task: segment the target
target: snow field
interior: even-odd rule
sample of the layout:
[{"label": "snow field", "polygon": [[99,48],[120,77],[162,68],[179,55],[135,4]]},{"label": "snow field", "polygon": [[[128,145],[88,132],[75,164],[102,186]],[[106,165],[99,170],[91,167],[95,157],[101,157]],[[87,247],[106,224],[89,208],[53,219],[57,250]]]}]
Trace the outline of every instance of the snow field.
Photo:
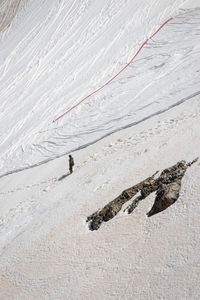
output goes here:
[{"label": "snow field", "polygon": [[[0,94],[1,98],[0,125],[1,143],[0,148],[1,154],[0,165],[2,174],[42,163],[84,146],[104,136],[143,119],[154,113],[164,110],[195,93],[199,93],[199,45],[198,41],[199,27],[199,10],[181,8],[177,16],[178,8],[183,7],[183,1],[154,1],[137,3],[133,1],[81,1],[57,1],[29,1],[25,7],[14,21],[8,32],[3,35],[0,44],[1,51],[0,64]],[[57,117],[84,97],[112,78],[130,59],[143,43],[170,15],[175,19],[165,26],[144,48],[136,60],[113,82],[62,119],[58,122],[52,123]]]},{"label": "snow field", "polygon": [[[29,0],[13,21],[8,29],[0,34],[0,133],[1,139],[0,156],[0,299],[53,299],[168,299],[200,299],[199,285],[199,197],[200,161],[186,171],[178,201],[166,210],[150,218],[145,217],[154,201],[154,194],[141,202],[131,216],[122,211],[113,219],[103,224],[98,231],[91,232],[86,223],[87,216],[111,201],[125,189],[153,174],[157,170],[161,171],[183,159],[190,161],[199,156],[200,138],[199,52],[200,12],[198,1],[158,1],[111,0],[91,1]],[[52,123],[55,118],[83,97],[103,84],[119,71],[130,59],[145,39],[149,36],[171,15],[174,19],[147,44],[136,61],[111,84],[58,122]],[[68,155],[70,151],[75,159],[75,172],[68,176]],[[13,0],[0,5],[1,12],[12,3],[16,7],[21,2]],[[14,14],[8,9],[7,25]]]},{"label": "snow field", "polygon": [[[187,156],[188,161],[199,155],[199,124],[200,113],[199,96],[191,100],[190,105],[186,102],[166,112],[125,130],[116,133],[87,148],[74,153],[77,163],[75,171],[72,175],[54,182],[55,177],[59,178],[66,173],[67,156],[60,158],[45,165],[22,172],[24,179],[18,174],[10,175],[9,184],[14,190],[13,194],[7,190],[7,204],[19,198],[21,192],[21,212],[15,210],[19,232],[6,230],[6,243],[2,243],[1,270],[3,277],[1,292],[4,297],[14,297],[20,291],[19,298],[64,299],[66,295],[71,299],[84,299],[88,297],[95,299],[120,299],[125,295],[128,300],[133,296],[140,299],[160,297],[164,299],[182,298],[198,299],[199,291],[195,283],[199,275],[198,267],[198,255],[199,243],[198,239],[199,227],[198,223],[199,163],[190,168],[184,178],[179,200],[167,210],[151,218],[144,216],[153,203],[153,195],[139,205],[132,215],[121,213],[115,218],[102,226],[98,232],[90,232],[85,222],[87,216],[113,199],[124,189],[145,178],[157,170],[160,170]],[[20,178],[26,185],[17,193],[16,178]],[[54,183],[44,192],[42,183],[44,179]],[[9,226],[13,228],[15,219],[11,218]],[[5,184],[8,177],[3,177],[0,182]],[[30,197],[35,203],[31,208]],[[26,195],[27,184],[31,187]],[[34,188],[38,181],[38,191]],[[168,288],[173,282],[173,288]],[[25,211],[28,203],[29,210]],[[54,174],[53,178],[47,175]],[[9,283],[10,289],[6,288]]]}]

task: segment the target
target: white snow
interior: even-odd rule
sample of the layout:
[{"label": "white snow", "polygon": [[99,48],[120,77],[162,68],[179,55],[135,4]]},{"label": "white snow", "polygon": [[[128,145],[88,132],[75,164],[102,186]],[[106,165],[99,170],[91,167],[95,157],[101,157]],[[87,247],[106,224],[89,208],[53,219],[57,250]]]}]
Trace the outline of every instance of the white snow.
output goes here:
[{"label": "white snow", "polygon": [[[200,290],[198,284],[200,274],[199,255],[199,226],[200,164],[196,163],[186,172],[178,201],[168,209],[150,218],[145,215],[153,204],[154,194],[141,202],[131,216],[121,211],[113,220],[103,224],[99,230],[91,232],[86,223],[87,217],[120,194],[123,190],[150,176],[157,170],[162,170],[183,159],[190,161],[200,155],[200,39],[200,1],[142,0],[61,1],[55,0],[47,1],[29,0],[12,21],[11,25],[0,36],[0,202],[1,206],[0,215],[0,299],[200,299]],[[53,120],[105,83],[122,69],[148,37],[171,16],[173,18],[142,50],[133,63],[111,83],[58,121]],[[68,176],[68,155],[70,151],[75,159],[75,172]],[[25,1],[12,0],[6,5],[24,5]],[[7,22],[16,13],[9,8]],[[5,11],[6,1],[2,1],[1,11]]]}]

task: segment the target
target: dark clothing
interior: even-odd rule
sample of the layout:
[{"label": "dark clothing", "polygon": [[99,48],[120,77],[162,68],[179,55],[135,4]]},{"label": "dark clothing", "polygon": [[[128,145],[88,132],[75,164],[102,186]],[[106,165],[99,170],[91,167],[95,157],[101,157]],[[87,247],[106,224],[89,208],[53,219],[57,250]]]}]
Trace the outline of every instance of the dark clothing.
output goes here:
[{"label": "dark clothing", "polygon": [[70,164],[69,169],[70,173],[73,173],[73,166],[71,165]]},{"label": "dark clothing", "polygon": [[69,170],[71,174],[73,172],[74,160],[72,156],[69,156]]}]

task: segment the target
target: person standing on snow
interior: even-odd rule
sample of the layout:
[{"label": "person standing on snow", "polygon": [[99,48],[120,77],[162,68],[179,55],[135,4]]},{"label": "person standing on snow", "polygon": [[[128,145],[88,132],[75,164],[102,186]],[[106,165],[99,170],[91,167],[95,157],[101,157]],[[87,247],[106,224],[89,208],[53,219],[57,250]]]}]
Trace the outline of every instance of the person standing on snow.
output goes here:
[{"label": "person standing on snow", "polygon": [[70,174],[73,172],[74,160],[72,156],[70,154],[69,157],[69,168]]}]

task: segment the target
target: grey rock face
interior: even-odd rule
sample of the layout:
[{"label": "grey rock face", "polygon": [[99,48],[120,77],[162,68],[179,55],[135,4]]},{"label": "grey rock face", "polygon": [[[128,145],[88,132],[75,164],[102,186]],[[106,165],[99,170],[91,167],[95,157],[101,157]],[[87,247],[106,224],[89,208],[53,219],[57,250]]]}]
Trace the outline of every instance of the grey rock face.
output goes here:
[{"label": "grey rock face", "polygon": [[98,230],[102,222],[106,222],[113,218],[121,210],[123,205],[132,198],[140,191],[140,195],[134,199],[132,203],[128,206],[127,210],[129,214],[136,208],[141,200],[143,200],[152,193],[156,191],[156,196],[155,201],[152,208],[147,214],[148,217],[158,213],[164,210],[170,206],[175,203],[179,196],[179,192],[181,187],[181,182],[184,175],[188,167],[189,167],[199,159],[197,158],[190,163],[186,163],[184,160],[179,162],[175,165],[162,171],[159,177],[155,179],[155,177],[158,171],[150,177],[128,189],[124,190],[120,195],[101,209],[97,211],[87,218],[86,222],[89,222],[91,230]]},{"label": "grey rock face", "polygon": [[0,33],[7,29],[19,11],[24,7],[27,2],[27,0],[1,0],[0,3]]}]

